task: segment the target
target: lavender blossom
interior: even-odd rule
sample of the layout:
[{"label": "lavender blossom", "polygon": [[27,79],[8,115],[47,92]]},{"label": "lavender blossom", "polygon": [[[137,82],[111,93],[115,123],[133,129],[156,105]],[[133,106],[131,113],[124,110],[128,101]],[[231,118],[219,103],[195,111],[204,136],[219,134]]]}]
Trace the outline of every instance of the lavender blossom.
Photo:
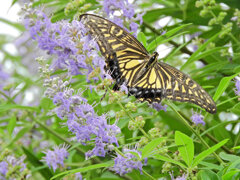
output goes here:
[{"label": "lavender blossom", "polygon": [[138,24],[134,22],[131,22],[130,25],[130,27],[131,31],[135,34],[132,34],[136,37],[137,34]]},{"label": "lavender blossom", "polygon": [[182,174],[182,176],[177,176],[179,177],[174,178],[173,172],[171,173],[169,173],[171,178],[171,180],[186,180],[187,179],[187,175],[186,174]]},{"label": "lavender blossom", "polygon": [[8,170],[8,163],[4,161],[1,161],[0,164],[0,178],[1,180],[1,175],[5,176]]},{"label": "lavender blossom", "polygon": [[10,76],[10,75],[2,70],[3,69],[1,63],[0,65],[0,80],[7,80]]},{"label": "lavender blossom", "polygon": [[143,22],[143,18],[142,18],[145,13],[145,12],[141,13],[138,13],[136,19],[136,20],[140,22],[141,25]]},{"label": "lavender blossom", "polygon": [[[75,94],[73,89],[67,87],[68,81],[64,82],[57,77],[47,79],[43,82],[47,89],[45,93],[49,98],[53,99],[53,103],[57,106],[54,110],[57,115],[60,119],[68,119],[66,124],[70,132],[71,132],[75,135],[77,140],[84,145],[89,144],[95,144],[94,148],[86,153],[86,157],[87,159],[93,156],[105,156],[106,153],[111,145],[114,144],[118,146],[116,135],[120,133],[120,129],[114,124],[110,125],[107,123],[107,119],[105,115],[99,116],[96,114],[92,105],[88,104],[86,99],[81,96],[81,91]],[[47,76],[49,72],[44,64],[44,61],[41,58],[37,61],[42,65],[42,75],[44,71]],[[46,77],[43,74],[42,77]],[[56,168],[56,165],[53,167]]]},{"label": "lavender blossom", "polygon": [[162,103],[157,103],[155,101],[152,105],[152,109],[153,108],[158,111],[162,110],[166,112],[167,111],[167,107],[168,107],[165,103],[165,105],[160,104]]},{"label": "lavender blossom", "polygon": [[75,180],[82,180],[82,176],[80,172],[76,173],[75,174]]},{"label": "lavender blossom", "polygon": [[1,89],[7,84],[4,82],[8,82],[7,81],[10,76],[9,74],[4,71],[3,70],[1,63],[0,65],[0,89]]},{"label": "lavender blossom", "polygon": [[132,18],[135,12],[134,11],[133,5],[128,2],[128,0],[120,0],[122,1],[116,0],[105,0],[101,1],[101,3],[103,5],[103,9],[107,14],[108,15],[113,15],[113,14],[116,10],[120,10],[123,11],[123,16],[125,16],[129,18],[130,19]]},{"label": "lavender blossom", "polygon": [[236,79],[236,83],[235,84],[236,88],[235,92],[237,96],[240,96],[240,79]]},{"label": "lavender blossom", "polygon": [[[143,164],[141,160],[141,153],[139,151],[135,150],[124,149],[124,157],[118,153],[117,156],[114,160],[114,165],[111,169],[117,173],[122,176],[123,175],[127,173],[132,172],[133,169],[139,170],[142,174],[142,168]],[[147,162],[145,158],[144,162]],[[133,155],[136,154],[137,154],[137,156]],[[146,165],[145,163],[144,165]],[[132,152],[134,153],[131,153]]]},{"label": "lavender blossom", "polygon": [[120,91],[122,91],[126,93],[124,94],[128,94],[128,89],[125,83],[123,83],[120,87]]},{"label": "lavender blossom", "polygon": [[124,20],[118,17],[114,16],[113,20],[112,21],[119,26],[123,28],[124,28],[123,21]]},{"label": "lavender blossom", "polygon": [[202,115],[195,112],[192,112],[191,120],[192,120],[195,125],[202,124],[204,127],[205,123],[203,120],[203,116]]},{"label": "lavender blossom", "polygon": [[7,179],[15,179],[17,173],[19,175],[17,176],[21,178],[20,179],[24,177],[24,179],[27,179],[31,177],[31,175],[28,170],[25,163],[24,162],[25,156],[22,156],[18,158],[14,157],[16,156],[10,155],[8,155],[4,156],[2,161],[0,163],[0,179],[6,180],[5,176],[7,176]]},{"label": "lavender blossom", "polygon": [[[124,19],[130,23],[130,27],[132,34],[133,32],[136,37],[136,31],[138,27],[138,23],[137,25],[134,21],[140,21],[140,23],[142,23],[142,19],[143,13],[142,14],[138,14],[136,18],[134,18],[135,13],[135,9],[134,5],[128,2],[128,0],[103,0],[99,2],[103,5],[102,11],[106,13],[109,18],[109,16],[113,17],[109,20],[111,20],[115,23],[123,28],[128,31],[128,29],[123,26]],[[121,16],[116,16],[114,13],[116,12],[120,12],[121,14]]]},{"label": "lavender blossom", "polygon": [[[86,74],[86,75],[90,74],[93,70],[92,66],[95,68],[100,67],[100,75],[102,78],[105,73],[104,68],[105,63],[104,58],[99,56],[97,52],[99,51],[97,44],[89,35],[85,35],[87,31],[82,23],[78,21],[72,21],[70,24],[66,21],[60,21],[53,24],[48,17],[41,11],[27,12],[24,19],[25,28],[26,27],[31,35],[32,38],[37,41],[40,49],[47,51],[47,53],[56,57],[56,61],[52,64],[52,68],[56,68],[67,69],[70,75]],[[28,17],[36,17],[37,15],[38,19],[30,18]]]},{"label": "lavender blossom", "polygon": [[47,152],[43,152],[47,155],[44,158],[44,159],[49,167],[50,168],[52,167],[54,171],[61,165],[62,166],[64,166],[64,162],[63,162],[68,156],[69,155],[67,151],[67,147],[65,146],[59,147],[55,146],[53,151],[49,150]]}]

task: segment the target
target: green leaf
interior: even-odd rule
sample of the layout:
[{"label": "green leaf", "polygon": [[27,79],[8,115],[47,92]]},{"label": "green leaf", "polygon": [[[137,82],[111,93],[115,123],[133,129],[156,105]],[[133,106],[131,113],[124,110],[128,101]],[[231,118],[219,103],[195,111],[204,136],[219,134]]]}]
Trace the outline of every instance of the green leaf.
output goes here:
[{"label": "green leaf", "polygon": [[222,141],[206,150],[202,152],[198,155],[196,156],[193,162],[192,168],[193,167],[194,167],[198,165],[202,160],[215,151],[222,146],[227,143],[228,139],[226,139]]},{"label": "green leaf", "polygon": [[178,148],[178,149],[180,153],[181,156],[188,166],[189,168],[191,165],[193,160],[194,154],[194,146],[193,142],[191,138],[184,134],[179,131],[176,131],[175,134],[175,141],[176,145],[181,146],[179,147]]},{"label": "green leaf", "polygon": [[142,151],[142,158],[143,158],[147,157],[151,155],[153,150],[164,140],[167,138],[161,137],[160,138],[154,139],[145,146]]},{"label": "green leaf", "polygon": [[74,174],[78,172],[84,172],[89,171],[94,169],[105,168],[106,168],[112,165],[113,163],[113,161],[109,161],[109,162],[99,164],[91,165],[86,167],[74,169],[75,170],[65,171],[56,175],[51,178],[51,180],[54,179],[58,178],[56,177],[71,175],[69,174]]},{"label": "green leaf", "polygon": [[234,68],[234,73],[240,73],[240,65]]},{"label": "green leaf", "polygon": [[217,101],[226,89],[228,86],[230,82],[234,77],[238,75],[239,74],[237,74],[227,77],[222,78],[219,84],[215,94],[214,93],[213,100],[216,102]]},{"label": "green leaf", "polygon": [[180,51],[183,47],[187,45],[189,42],[188,42],[181,44],[181,45],[168,55],[164,60],[164,62],[166,62],[170,59],[175,55],[176,55],[176,53]]},{"label": "green leaf", "polygon": [[216,34],[207,41],[196,50],[187,61],[181,68],[180,70],[182,71],[185,67],[186,69],[186,65],[187,67],[188,65],[198,59],[196,59],[197,55],[198,57],[200,53],[201,52],[206,48],[208,44],[216,39],[220,33],[218,33]]},{"label": "green leaf", "polygon": [[224,152],[221,152],[219,155],[222,159],[228,161],[233,162],[237,160],[240,160],[240,157],[232,154],[228,154]]},{"label": "green leaf", "polygon": [[231,149],[240,149],[240,146],[236,146]]},{"label": "green leaf", "polygon": [[185,165],[182,163],[173,159],[169,158],[159,154],[155,155],[152,157],[155,159],[161,160],[165,162],[170,162],[170,163],[178,165],[184,168],[187,168],[186,165]]},{"label": "green leaf", "polygon": [[150,51],[156,49],[157,46],[161,44],[163,44],[173,39],[186,33],[186,31],[175,35],[168,38],[167,38],[164,36],[160,36],[153,41],[147,46],[147,50]]},{"label": "green leaf", "polygon": [[7,129],[10,136],[11,136],[14,129],[16,125],[16,116],[12,116],[9,121],[8,126],[7,124]]},{"label": "green leaf", "polygon": [[0,22],[2,22],[11,26],[15,28],[20,31],[24,31],[24,29],[25,29],[23,25],[18,23],[12,22],[6,19],[2,18],[0,18]]},{"label": "green leaf", "polygon": [[44,167],[44,164],[40,161],[39,160],[35,155],[35,154],[30,151],[24,147],[22,147],[23,150],[26,156],[28,161],[36,168],[38,168],[38,172],[44,177],[46,178],[44,179],[50,179],[53,175],[49,169],[48,167],[42,168],[40,167]]},{"label": "green leaf", "polygon": [[231,169],[231,170],[227,172],[227,173],[222,176],[222,180],[235,180],[240,178],[240,169]]},{"label": "green leaf", "polygon": [[203,161],[202,161],[198,164],[200,164],[207,167],[209,169],[213,169],[221,171],[219,170],[223,169],[223,166],[212,163],[207,162]]},{"label": "green leaf", "polygon": [[[184,33],[176,34],[175,36],[171,37],[173,35],[182,29],[192,24],[184,24],[169,31],[165,34],[157,37],[156,40],[152,41],[147,47],[147,50],[150,51],[156,48],[156,46],[159,46],[157,45],[162,44],[169,41],[174,38],[181,35],[181,34],[185,34]],[[170,37],[172,38],[169,38]]]},{"label": "green leaf", "polygon": [[41,99],[40,106],[42,109],[47,110],[51,109],[53,106],[54,105],[52,100],[48,98],[45,97]]},{"label": "green leaf", "polygon": [[214,172],[210,170],[203,170],[199,171],[199,172],[197,176],[198,176],[198,179],[205,180],[220,180],[220,177]]},{"label": "green leaf", "polygon": [[230,163],[227,167],[227,171],[230,171],[232,169],[240,169],[240,159],[239,158],[235,161]]},{"label": "green leaf", "polygon": [[11,8],[12,7],[18,0],[13,0],[11,4]]},{"label": "green leaf", "polygon": [[240,102],[236,104],[231,108],[231,112],[232,112],[236,114],[240,114]]},{"label": "green leaf", "polygon": [[143,45],[145,48],[147,46],[147,42],[145,34],[143,32],[139,32],[137,38]]},{"label": "green leaf", "polygon": [[29,106],[25,106],[14,104],[6,104],[4,105],[0,105],[0,112],[3,112],[8,111],[12,109],[20,109],[32,111],[37,111],[38,112],[39,111],[38,107]]},{"label": "green leaf", "polygon": [[201,59],[209,55],[211,55],[211,54],[216,52],[222,49],[226,49],[229,47],[215,47],[215,48],[207,50],[197,55],[191,59],[191,62],[193,62],[197,60]]},{"label": "green leaf", "polygon": [[12,142],[11,140],[9,144],[7,145],[9,146],[13,145],[11,144],[13,143],[20,139],[20,138],[24,136],[24,134],[25,134],[30,131],[30,129],[33,127],[29,126],[27,127],[25,127],[20,130],[14,138],[13,140],[12,138]]}]

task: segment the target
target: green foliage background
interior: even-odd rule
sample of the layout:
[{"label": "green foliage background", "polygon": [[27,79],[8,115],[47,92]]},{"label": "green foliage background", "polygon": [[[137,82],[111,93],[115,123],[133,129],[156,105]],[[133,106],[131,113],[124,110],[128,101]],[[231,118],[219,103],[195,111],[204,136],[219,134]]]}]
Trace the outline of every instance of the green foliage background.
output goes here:
[{"label": "green foliage background", "polygon": [[[126,114],[119,119],[118,124],[122,131],[121,137],[119,137],[120,149],[125,146],[134,146],[143,136],[143,131],[153,136],[140,150],[143,156],[148,158],[148,164],[144,168],[144,174],[134,171],[122,177],[105,168],[113,165],[112,155],[102,158],[96,158],[86,161],[83,153],[90,148],[79,144],[74,144],[67,139],[71,136],[66,126],[62,126],[62,121],[55,115],[49,116],[48,112],[55,107],[51,100],[43,97],[44,88],[38,73],[32,71],[22,61],[24,57],[20,54],[12,54],[5,50],[5,45],[14,40],[11,36],[0,34],[0,51],[3,55],[1,62],[3,69],[9,61],[13,67],[11,80],[4,84],[3,90],[0,91],[0,138],[2,154],[7,150],[18,156],[25,154],[28,168],[31,172],[33,179],[49,179],[55,175],[56,179],[70,173],[81,172],[86,179],[156,179],[162,177],[169,179],[169,171],[173,171],[175,177],[180,176],[184,173],[193,179],[240,179],[240,136],[239,129],[240,105],[239,98],[235,93],[235,78],[240,72],[240,25],[235,21],[231,20],[236,9],[240,9],[239,0],[216,0],[216,4],[211,5],[211,1],[204,1],[210,4],[198,7],[195,0],[152,0],[146,1],[133,1],[138,4],[140,11],[145,13],[138,38],[151,53],[156,50],[156,46],[164,43],[171,51],[161,60],[186,72],[207,91],[213,98],[217,106],[217,113],[213,115],[202,111],[206,126],[194,126],[191,121],[192,109],[200,108],[191,104],[166,101],[162,102],[169,105],[166,112],[162,111],[158,112],[149,107],[147,103],[137,103],[134,97],[130,97],[131,102],[136,103],[137,111],[130,111],[126,106],[126,102],[121,102],[132,117],[143,116],[146,125],[141,129],[132,131],[128,129],[129,118]],[[66,163],[71,171],[58,169],[55,173],[47,167],[41,160],[44,154],[40,151],[35,151],[41,141],[47,140],[52,146],[65,143],[70,145],[70,156]],[[33,7],[43,6],[53,14],[52,23],[64,19],[72,20],[76,14],[83,13],[78,11],[82,7],[68,8],[69,0],[42,0],[33,2]],[[87,98],[89,103],[98,102],[94,110],[99,114],[111,112],[111,123],[115,122],[115,114],[123,109],[116,100],[108,104],[109,92],[101,103],[100,101],[105,91],[85,90],[83,95]],[[32,91],[34,87],[40,89],[39,94],[35,96],[32,104],[25,104],[24,100],[28,91]],[[78,81],[70,86],[75,89],[84,88],[87,84],[84,76],[73,77]],[[10,22],[5,19],[0,19],[0,21],[6,23],[22,32],[26,31],[21,24]],[[163,27],[158,28],[157,22],[168,15],[172,20]],[[95,10],[101,6],[96,0],[84,0],[92,5],[87,10]],[[41,135],[41,139],[34,139],[33,133],[37,130]],[[32,142],[26,146],[21,141],[27,138]],[[197,38],[188,38],[192,35],[201,32]],[[54,120],[50,127],[46,125],[49,119]],[[22,127],[20,131],[14,133],[14,128]],[[224,10],[220,3],[224,3],[228,8]],[[195,62],[201,62],[203,66],[199,68]],[[218,23],[214,24],[212,18],[217,18]],[[193,44],[197,45],[198,49],[193,51]],[[32,53],[35,49],[29,48],[28,53]],[[64,74],[64,71],[59,71],[54,74]],[[221,13],[226,13],[223,19]],[[71,179],[71,175],[64,178]],[[12,4],[19,3],[14,0]],[[161,49],[157,51],[161,55]],[[163,30],[167,32],[162,35]],[[16,102],[16,98],[21,99]],[[225,128],[230,125],[229,129]]]}]

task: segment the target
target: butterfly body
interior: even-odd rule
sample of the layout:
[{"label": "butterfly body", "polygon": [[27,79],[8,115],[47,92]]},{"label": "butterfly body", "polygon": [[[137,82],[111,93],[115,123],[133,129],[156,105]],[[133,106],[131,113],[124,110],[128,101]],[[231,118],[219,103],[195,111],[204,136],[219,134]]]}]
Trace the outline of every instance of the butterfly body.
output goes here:
[{"label": "butterfly body", "polygon": [[141,101],[156,102],[160,102],[164,98],[170,99],[175,101],[190,102],[200,106],[210,113],[216,113],[216,107],[215,103],[205,90],[187,75],[173,67],[165,63],[157,61],[158,53],[154,51],[153,55],[150,55],[142,44],[134,37],[125,30],[112,22],[98,16],[89,14],[83,14],[79,18],[89,30],[91,35],[95,38],[99,46],[100,51],[106,60],[106,69],[110,71],[110,74],[116,83],[112,90],[119,90],[120,86],[124,83],[126,84],[130,95],[133,95]]}]

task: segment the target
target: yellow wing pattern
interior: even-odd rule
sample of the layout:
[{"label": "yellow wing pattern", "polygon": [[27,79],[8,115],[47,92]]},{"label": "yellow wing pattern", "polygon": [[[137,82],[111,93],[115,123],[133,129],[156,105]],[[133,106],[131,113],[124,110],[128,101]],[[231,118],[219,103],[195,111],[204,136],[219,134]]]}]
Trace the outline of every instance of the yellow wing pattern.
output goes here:
[{"label": "yellow wing pattern", "polygon": [[90,33],[99,45],[100,50],[106,61],[106,69],[110,71],[111,77],[117,81],[113,89],[118,90],[121,84],[125,83],[129,90],[129,94],[133,95],[141,101],[155,102],[159,102],[164,98],[170,99],[175,101],[190,102],[200,106],[210,113],[216,113],[216,107],[215,103],[205,90],[187,75],[171,66],[162,62],[158,63],[157,58],[158,54],[156,53],[150,56],[144,46],[134,37],[125,30],[112,22],[96,15],[84,14],[79,18],[88,29]]}]

